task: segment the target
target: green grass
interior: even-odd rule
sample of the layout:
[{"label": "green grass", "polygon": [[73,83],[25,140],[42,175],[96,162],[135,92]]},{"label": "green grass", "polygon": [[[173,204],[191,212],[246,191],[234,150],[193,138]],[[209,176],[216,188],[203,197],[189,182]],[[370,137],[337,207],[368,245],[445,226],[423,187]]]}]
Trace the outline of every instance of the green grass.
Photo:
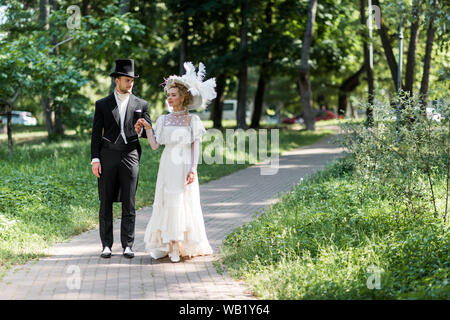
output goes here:
[{"label": "green grass", "polygon": [[[9,161],[6,142],[0,143],[0,278],[13,264],[19,264],[44,255],[46,247],[54,243],[68,240],[72,236],[96,227],[98,222],[98,211],[99,203],[97,191],[97,181],[91,172],[90,159],[90,140],[71,136],[60,141],[50,142],[42,141],[37,130],[31,131],[37,139],[14,145],[13,159]],[[162,148],[154,152],[144,140],[140,140],[144,150],[141,159],[138,190],[136,196],[136,209],[152,204],[157,174]],[[291,131],[284,129],[280,131],[280,151],[282,152],[294,147],[310,144],[331,133],[331,131],[318,131],[314,133],[303,131]],[[244,164],[221,165],[217,164],[208,165],[203,163],[198,166],[199,183],[205,183],[249,166],[248,162]],[[120,204],[114,204],[114,216],[119,218],[121,213]],[[24,130],[20,135],[26,135],[28,131]],[[208,144],[203,143],[203,149]]]},{"label": "green grass", "polygon": [[[365,192],[361,182],[353,177],[350,159],[343,159],[298,184],[278,202],[252,222],[235,230],[224,241],[222,263],[232,276],[243,279],[252,287],[255,294],[262,299],[450,299],[450,286],[448,282],[450,267],[450,237],[447,225],[433,217],[433,212],[427,212],[416,217],[395,212],[382,192],[376,193]],[[380,286],[373,288],[374,280],[379,274]],[[372,272],[374,267],[380,272]]]}]

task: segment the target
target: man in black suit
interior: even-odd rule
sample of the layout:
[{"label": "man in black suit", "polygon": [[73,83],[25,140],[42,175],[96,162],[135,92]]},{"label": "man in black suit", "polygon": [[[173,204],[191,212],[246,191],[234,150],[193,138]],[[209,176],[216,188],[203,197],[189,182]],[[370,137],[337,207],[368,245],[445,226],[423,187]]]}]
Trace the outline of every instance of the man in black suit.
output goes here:
[{"label": "man in black suit", "polygon": [[[140,77],[134,73],[134,61],[130,59],[117,59],[116,64],[116,69],[110,76],[114,77],[116,87],[111,95],[96,101],[92,132],[91,147],[91,158],[92,172],[98,179],[98,189],[100,202],[99,217],[99,230],[103,249],[101,256],[108,259],[111,255],[111,250],[113,243],[113,202],[122,202],[121,237],[121,243],[124,250],[123,255],[127,258],[134,258],[132,247],[134,242],[135,226],[135,196],[138,184],[139,162],[141,154],[141,149],[134,125],[140,117],[151,123],[147,102],[135,96],[131,93],[135,78]],[[144,130],[142,137],[146,137]]]}]

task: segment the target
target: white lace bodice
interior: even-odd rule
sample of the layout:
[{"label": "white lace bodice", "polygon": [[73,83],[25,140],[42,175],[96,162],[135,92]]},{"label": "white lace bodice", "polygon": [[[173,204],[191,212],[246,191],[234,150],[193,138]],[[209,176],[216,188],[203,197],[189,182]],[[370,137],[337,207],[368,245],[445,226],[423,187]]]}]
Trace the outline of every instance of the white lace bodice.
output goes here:
[{"label": "white lace bodice", "polygon": [[155,124],[155,139],[160,144],[188,144],[192,143],[196,140],[200,140],[203,135],[206,131],[198,115],[192,114],[188,115],[190,120],[189,123],[186,115],[179,115],[169,114],[167,115],[161,115],[157,120]]},{"label": "white lace bodice", "polygon": [[188,115],[182,114],[169,114],[164,116],[164,126],[187,126],[190,124],[190,120],[192,116],[189,113]]}]

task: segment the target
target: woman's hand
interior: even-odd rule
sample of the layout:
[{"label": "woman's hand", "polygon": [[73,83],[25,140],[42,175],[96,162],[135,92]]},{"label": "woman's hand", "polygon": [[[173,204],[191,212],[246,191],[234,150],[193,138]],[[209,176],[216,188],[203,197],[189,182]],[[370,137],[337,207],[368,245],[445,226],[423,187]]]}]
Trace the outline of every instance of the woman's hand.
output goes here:
[{"label": "woman's hand", "polygon": [[195,174],[193,170],[191,170],[188,174],[186,178],[187,184],[190,184],[195,181]]}]

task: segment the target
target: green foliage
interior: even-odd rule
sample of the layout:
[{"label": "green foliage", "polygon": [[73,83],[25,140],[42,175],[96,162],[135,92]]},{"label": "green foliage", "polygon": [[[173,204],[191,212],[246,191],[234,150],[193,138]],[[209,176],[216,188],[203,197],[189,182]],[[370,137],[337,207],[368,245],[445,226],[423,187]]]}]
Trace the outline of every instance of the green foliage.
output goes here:
[{"label": "green foliage", "polygon": [[[67,127],[76,129],[80,133],[84,133],[92,124],[92,110],[93,102],[81,93],[81,89],[87,85],[95,85],[98,72],[109,74],[116,58],[127,55],[135,56],[138,60],[145,52],[143,48],[135,45],[136,39],[143,36],[145,28],[140,22],[129,14],[122,14],[119,7],[111,4],[103,8],[101,16],[92,16],[82,17],[80,29],[71,30],[67,28],[66,22],[69,17],[65,7],[50,11],[50,28],[47,30],[35,24],[30,24],[30,15],[19,2],[13,1],[6,6],[5,23],[1,29],[7,36],[0,38],[0,79],[3,84],[0,88],[0,100],[6,100],[12,97],[17,90],[21,89],[21,94],[27,98],[44,97],[52,99],[51,110],[62,109],[63,122]],[[56,44],[71,37],[74,39],[58,46],[57,51],[53,50]],[[107,65],[107,70],[102,70],[98,67],[98,63]],[[12,19],[20,19],[19,27],[15,26]],[[30,32],[22,32],[27,25]]]},{"label": "green foliage", "polygon": [[[121,0],[108,1],[104,0],[90,1],[91,7],[89,14],[82,12],[80,30],[69,30],[65,24],[70,15],[66,10],[73,3],[67,0],[56,1],[56,10],[51,7],[48,31],[39,22],[39,1],[0,0],[2,11],[0,34],[0,99],[11,98],[18,88],[22,88],[19,104],[22,109],[41,113],[40,95],[49,95],[56,101],[52,109],[62,106],[65,125],[81,133],[87,131],[95,100],[106,95],[110,86],[109,74],[114,66],[114,60],[119,57],[134,57],[141,78],[135,83],[134,93],[144,98],[158,112],[164,108],[164,96],[160,86],[164,77],[179,72],[179,58],[183,21],[187,26],[187,58],[196,64],[200,61],[206,64],[208,76],[217,77],[224,75],[226,79],[225,98],[236,99],[237,72],[243,55],[239,50],[239,35],[241,24],[240,1],[230,0],[187,1],[132,1],[128,12],[123,14],[120,7]],[[297,85],[302,43],[306,20],[307,1],[289,0],[254,0],[248,10],[248,49],[245,57],[249,67],[248,102],[253,101],[262,64],[268,62],[268,48],[271,54],[266,81],[265,106],[275,105],[283,111],[296,114],[301,111]],[[311,55],[311,81],[314,101],[326,105],[332,110],[337,103],[337,96],[341,82],[361,67],[363,62],[363,34],[367,35],[367,28],[360,23],[359,1],[326,1],[318,2],[315,31]],[[430,91],[446,92],[449,71],[448,60],[447,4],[440,0],[435,19],[436,34],[430,73]],[[376,90],[382,94],[388,94],[393,85],[380,40],[375,31],[373,40],[374,56],[374,73],[377,79]],[[397,28],[400,15],[398,3],[383,1],[382,15],[391,37]],[[421,36],[417,46],[415,90],[419,88],[426,37]],[[425,35],[429,19],[432,15],[431,2],[422,2],[420,34]],[[405,2],[403,9],[405,39],[409,39],[409,26],[411,22],[411,2]],[[366,96],[366,86],[363,81],[350,98]],[[59,46],[57,58],[52,53],[53,44],[70,38],[74,39]],[[266,15],[268,7],[272,13],[272,24],[268,23]]]},{"label": "green foliage", "polygon": [[427,114],[419,97],[415,95],[411,97],[403,96],[393,102],[393,106],[400,106],[398,112],[385,101],[377,101],[373,107],[375,118],[374,127],[366,127],[359,124],[345,123],[342,127],[346,133],[341,141],[354,156],[356,165],[355,172],[367,188],[384,195],[392,205],[403,211],[417,215],[427,211],[432,211],[436,217],[446,217],[448,210],[448,188],[444,184],[449,181],[450,143],[450,112],[448,98],[443,98],[433,105],[435,117],[431,114]]},{"label": "green foliage", "polygon": [[[252,222],[236,230],[226,238],[223,249],[223,261],[232,275],[243,278],[249,282],[258,296],[268,299],[450,299],[448,280],[450,269],[450,234],[445,220],[448,203],[449,155],[450,137],[448,100],[440,100],[434,106],[435,112],[446,117],[438,121],[425,115],[419,97],[400,97],[398,101],[402,108],[398,113],[385,103],[377,102],[374,107],[375,127],[367,128],[363,123],[347,121],[343,124],[344,132],[339,140],[349,150],[349,155],[300,183],[277,203]],[[370,286],[375,269],[380,280],[379,287]]]},{"label": "green foliage", "polygon": [[[354,174],[356,164],[354,157],[347,157],[329,166],[323,171],[303,181],[277,203],[252,222],[236,230],[226,238],[223,249],[223,262],[233,276],[245,279],[252,287],[257,296],[265,299],[450,299],[448,280],[450,268],[450,236],[446,225],[434,219],[430,211],[415,218],[408,215],[400,217],[392,214],[393,208],[381,194],[368,191]],[[379,272],[380,288],[371,288],[368,284],[374,266]]]}]

